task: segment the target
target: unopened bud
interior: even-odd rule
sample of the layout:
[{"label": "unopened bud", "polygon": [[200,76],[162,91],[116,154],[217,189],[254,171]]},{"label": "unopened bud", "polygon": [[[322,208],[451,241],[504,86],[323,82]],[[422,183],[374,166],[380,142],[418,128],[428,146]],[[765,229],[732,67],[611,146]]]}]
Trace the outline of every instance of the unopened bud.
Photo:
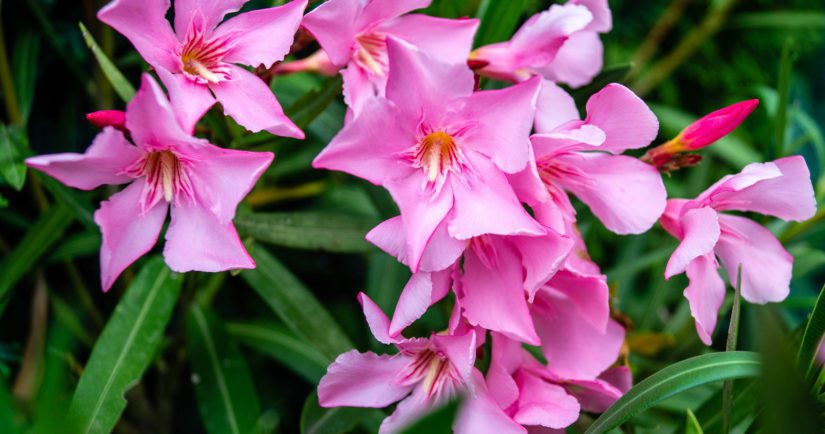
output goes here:
[{"label": "unopened bud", "polygon": [[758,99],[752,99],[737,103],[715,111],[701,118],[684,129],[676,139],[685,150],[695,150],[708,146],[736,129],[759,104]]},{"label": "unopened bud", "polygon": [[126,122],[125,112],[117,110],[100,110],[102,111],[91,112],[86,115],[87,120],[93,125],[99,128],[102,128],[110,126],[125,132],[126,130],[125,122]]}]

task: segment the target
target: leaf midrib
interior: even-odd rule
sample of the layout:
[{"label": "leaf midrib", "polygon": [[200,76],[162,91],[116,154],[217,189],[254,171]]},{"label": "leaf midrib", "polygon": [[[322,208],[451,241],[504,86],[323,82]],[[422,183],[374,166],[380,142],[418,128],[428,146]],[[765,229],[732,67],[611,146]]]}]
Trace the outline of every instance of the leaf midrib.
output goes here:
[{"label": "leaf midrib", "polygon": [[230,399],[227,384],[219,363],[216,350],[211,335],[203,317],[203,313],[199,308],[195,307],[193,311],[195,319],[204,339],[204,343],[212,365],[213,365],[221,395],[222,400],[225,404],[225,408],[230,427],[233,433],[240,434],[237,421],[234,416],[235,412]]}]

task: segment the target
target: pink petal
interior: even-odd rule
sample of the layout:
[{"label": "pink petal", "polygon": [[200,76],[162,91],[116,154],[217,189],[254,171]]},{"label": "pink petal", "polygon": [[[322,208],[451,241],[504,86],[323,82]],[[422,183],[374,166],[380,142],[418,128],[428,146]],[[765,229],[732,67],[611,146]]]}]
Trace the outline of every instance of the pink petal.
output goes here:
[{"label": "pink petal", "polygon": [[591,82],[601,70],[603,65],[603,45],[597,33],[586,31],[581,31],[570,36],[558,50],[555,57],[551,63],[538,70],[547,79],[566,84],[573,88],[577,88]]},{"label": "pink petal", "polygon": [[[486,159],[468,153],[467,157],[481,178],[468,185],[454,178],[451,182],[455,197],[455,211],[452,219],[449,223],[448,229],[451,236],[458,239],[467,239],[486,234],[509,235],[543,235],[545,231],[524,209],[518,200],[504,175]],[[489,212],[496,209],[495,213]]]},{"label": "pink petal", "polygon": [[364,107],[374,101],[377,96],[384,97],[387,79],[387,75],[376,76],[372,76],[357,64],[354,63],[340,71],[343,81],[343,92],[344,100],[349,110],[347,114],[348,118],[345,124],[349,123],[350,112],[355,116],[361,113]]},{"label": "pink petal", "polygon": [[547,288],[565,295],[578,311],[581,318],[586,321],[595,329],[601,332],[606,330],[610,316],[609,288],[606,282],[606,277],[602,275],[585,275],[569,270],[560,270],[547,284]]},{"label": "pink petal", "polygon": [[690,305],[691,314],[695,320],[696,329],[702,342],[707,345],[711,345],[711,337],[717,321],[717,315],[723,302],[725,291],[725,285],[718,273],[715,259],[710,254],[695,259],[688,265],[686,270],[689,281],[688,287],[683,292]]},{"label": "pink petal", "polygon": [[[464,64],[452,64],[439,61],[428,54],[400,40],[389,37],[387,43],[389,66],[389,74],[386,89],[386,96],[411,118],[419,120],[422,113],[426,114],[429,122],[438,122],[445,115],[451,101],[472,95],[474,87],[474,75]],[[428,83],[425,87],[414,85],[417,83]]]},{"label": "pink petal", "polygon": [[199,149],[196,153],[192,153],[196,163],[191,166],[189,174],[191,180],[196,189],[196,193],[201,205],[208,207],[210,212],[216,216],[222,224],[230,223],[234,216],[238,203],[246,196],[273,161],[274,154],[267,152],[255,152],[225,149],[210,144]]},{"label": "pink petal", "polygon": [[382,408],[402,399],[411,391],[412,387],[398,384],[397,378],[412,361],[410,357],[399,354],[394,356],[386,355],[377,355],[373,353],[360,353],[355,349],[340,355],[329,367],[326,374],[320,381],[318,388],[319,403],[323,407],[337,407],[341,406]]},{"label": "pink petal", "polygon": [[384,32],[409,43],[443,62],[450,63],[465,63],[472,47],[474,35],[479,23],[478,19],[448,19],[417,14],[410,14],[387,22],[379,26],[379,31]]},{"label": "pink petal", "polygon": [[565,43],[569,36],[582,29],[593,19],[592,15],[585,7],[571,4],[564,5],[553,5],[547,10],[531,17],[515,34],[510,42],[510,48],[518,59],[518,67],[525,67],[540,68],[552,62],[561,46]]},{"label": "pink petal", "polygon": [[683,237],[683,231],[681,227],[681,221],[682,211],[686,204],[690,203],[691,201],[684,199],[669,199],[664,212],[660,218],[660,222],[659,222],[663,229],[676,238],[681,240]]},{"label": "pink petal", "polygon": [[392,0],[370,0],[366,5],[358,18],[358,28],[367,28],[374,24],[384,21],[393,19],[409,12],[429,6],[432,0],[408,0],[404,1]]},{"label": "pink petal", "polygon": [[528,237],[522,236],[510,237],[510,242],[518,250],[524,270],[524,288],[528,294],[528,298],[532,301],[536,291],[556,274],[560,267],[564,264],[565,260],[572,250],[574,241],[569,237],[563,236],[548,227],[546,235],[537,237]]},{"label": "pink petal", "polygon": [[459,412],[453,426],[453,433],[458,434],[474,434],[485,433],[508,434],[526,434],[526,429],[518,424],[499,407],[485,384],[481,374],[478,370],[474,370],[472,378],[472,390]]},{"label": "pink petal", "polygon": [[102,241],[100,253],[101,283],[104,292],[108,290],[123,270],[153,247],[162,228],[165,220],[167,208],[165,204],[156,206],[144,212],[141,207],[140,198],[145,184],[143,180],[137,180],[125,189],[104,201],[94,215],[94,220],[101,229]]},{"label": "pink petal", "polygon": [[180,35],[185,35],[190,28],[192,21],[197,18],[204,26],[204,31],[211,31],[222,21],[225,15],[238,11],[249,0],[175,0],[175,15],[174,20],[176,32]]},{"label": "pink petal", "polygon": [[174,112],[179,123],[185,132],[192,134],[197,123],[203,116],[215,103],[215,99],[206,85],[199,84],[188,78],[182,74],[174,74],[160,67],[156,68],[157,74],[169,93],[169,99]]},{"label": "pink petal", "polygon": [[625,150],[641,148],[649,145],[656,137],[659,125],[655,116],[645,103],[629,89],[619,84],[614,83],[606,86],[590,98],[586,105],[587,116],[585,123],[595,125],[606,133],[606,141],[599,149],[609,152],[619,153]]},{"label": "pink petal", "polygon": [[666,192],[660,174],[655,168],[633,157],[596,153],[559,155],[556,160],[565,165],[577,168],[579,172],[560,179],[560,184],[589,206],[593,212],[608,229],[619,234],[637,234],[647,231],[660,217],[666,207]]},{"label": "pink petal", "polygon": [[515,173],[524,169],[529,161],[530,136],[541,80],[537,77],[523,83],[503,89],[475,92],[469,99],[461,115],[466,119],[472,119],[478,122],[462,140],[464,145],[490,158],[494,164],[504,172]]},{"label": "pink petal", "polygon": [[123,133],[111,127],[107,127],[95,137],[94,141],[84,154],[72,153],[63,153],[37,156],[26,159],[26,165],[39,170],[53,177],[66,185],[83,190],[90,190],[104,184],[111,185],[121,184],[132,180],[130,176],[123,174],[124,170],[141,158],[142,152],[126,140]]},{"label": "pink petal", "polygon": [[516,378],[520,391],[517,410],[513,418],[522,425],[538,425],[553,428],[564,428],[570,425],[578,419],[580,411],[579,402],[572,396],[568,395],[564,388],[547,382],[535,376],[524,373],[520,371]]},{"label": "pink petal", "polygon": [[171,221],[166,233],[166,243],[164,249],[164,259],[171,269],[177,272],[199,271],[216,272],[234,269],[250,269],[255,267],[255,263],[246,250],[231,222],[224,223],[207,209],[198,204],[185,203],[176,205],[171,209]]},{"label": "pink petal", "polygon": [[[371,101],[335,136],[329,144],[313,161],[313,167],[341,171],[363,178],[377,185],[381,185],[390,178],[408,177],[412,170],[407,164],[403,164],[399,154],[414,144],[414,133],[410,124],[399,120],[398,111],[394,105],[388,101],[380,98]],[[380,130],[381,139],[376,141],[376,134]]]},{"label": "pink petal", "polygon": [[305,138],[304,134],[290,119],[285,116],[281,107],[271,90],[261,79],[254,74],[242,68],[235,66],[231,66],[231,79],[209,86],[221,104],[226,115],[230,116],[241,125],[253,132],[264,130],[276,135],[300,139]]},{"label": "pink petal", "polygon": [[556,128],[570,121],[579,120],[580,116],[574,100],[569,94],[553,82],[548,80],[542,80],[541,90],[538,97],[536,106],[535,129],[537,133],[544,133],[553,131]]},{"label": "pink petal", "polygon": [[666,278],[683,273],[690,262],[698,257],[711,253],[719,240],[720,232],[719,216],[712,208],[704,207],[689,210],[681,217],[680,224],[682,231],[682,238],[681,242],[668,261],[665,273]]},{"label": "pink petal", "polygon": [[148,151],[168,149],[173,146],[184,145],[184,147],[193,145],[198,146],[203,141],[194,138],[184,130],[183,126],[178,122],[176,114],[163,91],[154,79],[148,74],[143,74],[140,87],[131,102],[127,105],[126,116],[126,126],[130,133],[133,141],[136,145]]},{"label": "pink petal", "polygon": [[708,146],[736,129],[758,105],[759,101],[755,99],[740,102],[715,111],[701,118],[684,129],[679,135],[677,139],[686,149],[695,150]]},{"label": "pink petal", "polygon": [[753,303],[779,302],[785,299],[789,293],[792,272],[793,258],[769,230],[748,218],[730,215],[719,215],[719,222],[722,232],[716,247],[716,253],[726,270],[731,286],[736,287],[738,279],[738,268],[742,266],[742,297]]},{"label": "pink petal", "polygon": [[608,0],[572,0],[571,3],[573,3],[585,6],[593,14],[593,19],[584,30],[588,31],[604,33],[609,32],[612,28],[612,20],[611,11],[609,7]]},{"label": "pink petal", "polygon": [[594,380],[574,380],[567,383],[566,385],[568,392],[574,396],[585,411],[601,413],[608,409],[616,400],[622,396],[622,392],[615,387],[600,379]]},{"label": "pink petal", "polygon": [[501,333],[511,338],[534,345],[539,345],[539,340],[530,317],[523,284],[523,274],[520,261],[515,250],[500,241],[492,243],[495,250],[495,269],[488,268],[471,248],[464,254],[464,274],[462,278],[463,295],[459,298],[467,320],[471,324]]},{"label": "pink petal", "polygon": [[179,67],[180,59],[174,54],[180,44],[177,38],[165,16],[170,6],[170,0],[114,0],[101,9],[97,15],[100,20],[109,25],[129,39],[141,55],[148,63],[172,70]]},{"label": "pink petal", "polygon": [[356,21],[363,7],[361,2],[353,0],[329,0],[322,3],[303,18],[301,25],[314,36],[334,64],[340,67],[346,65],[352,57],[355,46],[355,35],[364,29],[356,27]]},{"label": "pink petal", "polygon": [[399,335],[404,329],[422,316],[429,307],[445,297],[450,288],[451,278],[450,280],[451,269],[435,273],[419,272],[414,274],[405,286],[396,305],[389,331],[390,336]]},{"label": "pink petal", "polygon": [[216,35],[232,35],[232,47],[223,60],[230,63],[237,63],[252,66],[262,65],[268,69],[277,61],[281,61],[287,55],[293,42],[295,34],[303,17],[303,12],[307,4],[307,0],[293,0],[281,6],[254,10],[242,13],[221,24],[216,30]]},{"label": "pink petal", "polygon": [[[446,221],[441,222],[432,235],[429,242],[425,248],[419,266],[419,270],[425,272],[432,272],[444,270],[454,264],[462,254],[467,244],[465,240],[458,240],[449,236]],[[402,263],[409,266],[410,262],[407,257],[404,238],[397,235],[404,231],[403,221],[399,215],[383,222],[373,229],[366,235],[366,239],[387,253],[395,257]]]},{"label": "pink petal", "polygon": [[501,408],[505,409],[509,407],[518,399],[519,394],[519,390],[513,375],[523,362],[523,353],[524,351],[520,342],[510,339],[503,335],[492,332],[492,353],[490,365],[486,377],[486,382],[489,387],[491,394]]},{"label": "pink petal", "polygon": [[533,317],[547,362],[547,370],[558,378],[592,380],[613,364],[618,357],[624,338],[624,329],[613,320],[608,320],[606,330],[594,327],[588,319],[582,316],[578,307],[567,296],[555,291],[540,291],[533,304]]},{"label": "pink petal", "polygon": [[[755,163],[748,166],[740,173],[709,189],[712,206],[718,210],[731,210],[756,212],[777,217],[785,220],[802,221],[812,217],[816,212],[816,202],[808,168],[802,156],[792,156],[776,160],[772,163]],[[780,171],[778,176],[771,176],[776,174],[776,170]]]},{"label": "pink petal", "polygon": [[469,380],[475,362],[477,346],[475,331],[471,330],[464,334],[458,335],[432,334],[431,341],[435,350],[441,352],[457,370],[464,381]]},{"label": "pink petal", "polygon": [[507,178],[518,199],[532,206],[542,203],[550,201],[551,199],[546,187],[540,177],[531,145],[530,156],[527,167],[523,170],[514,174],[506,174]]},{"label": "pink petal", "polygon": [[397,342],[389,333],[390,322],[386,315],[377,304],[374,303],[364,292],[358,293],[358,300],[362,307],[365,318],[372,334],[378,341],[384,344],[389,344]]},{"label": "pink petal", "polygon": [[420,385],[413,390],[411,395],[399,402],[395,410],[391,415],[384,419],[379,429],[379,434],[394,434],[401,433],[406,427],[420,418],[441,404],[434,399],[429,399],[425,388]]}]

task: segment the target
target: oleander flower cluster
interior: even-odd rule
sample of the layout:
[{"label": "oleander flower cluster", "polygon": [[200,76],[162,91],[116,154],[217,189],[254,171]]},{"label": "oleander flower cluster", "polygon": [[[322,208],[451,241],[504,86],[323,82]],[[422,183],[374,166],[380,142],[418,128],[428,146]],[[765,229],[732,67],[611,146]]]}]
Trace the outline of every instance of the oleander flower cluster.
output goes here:
[{"label": "oleander flower cluster", "polygon": [[[690,283],[684,291],[701,340],[710,345],[726,289],[720,267],[733,287],[740,280],[742,297],[753,303],[779,302],[788,295],[793,259],[771,232],[742,212],[801,222],[815,214],[814,195],[806,163],[799,155],[747,166],[738,174],[726,176],[694,199],[668,199],[661,174],[699,163],[698,151],[731,132],[757,107],[757,101],[744,101],[705,116],[671,140],[636,157],[657,139],[659,123],[644,101],[622,84],[610,84],[595,92],[580,111],[568,90],[591,82],[603,65],[600,35],[612,29],[608,0],[569,0],[530,17],[508,41],[472,48],[479,20],[440,18],[414,13],[432,0],[327,0],[304,15],[308,0],[235,14],[246,1],[174,1],[174,24],[167,21],[168,0],[113,0],[97,16],[128,38],[155,73],[144,73],[138,93],[124,110],[90,113],[89,120],[103,129],[86,152],[32,157],[26,163],[73,187],[88,190],[104,185],[129,184],[101,204],[94,217],[103,235],[100,258],[102,288],[108,290],[123,270],[154,246],[170,213],[163,254],[171,270],[212,272],[255,267],[232,223],[237,206],[273,161],[273,154],[221,148],[193,135],[197,122],[217,101],[223,113],[250,131],[303,139],[304,133],[287,118],[266,82],[244,66],[270,69],[281,75],[301,71],[342,76],[347,113],[345,125],[312,163],[315,168],[345,172],[387,189],[401,212],[368,232],[366,239],[407,266],[413,273],[389,316],[362,292],[357,296],[374,339],[388,346],[386,354],[347,351],[333,362],[317,388],[321,406],[396,407],[381,425],[381,433],[398,433],[422,415],[454,398],[463,402],[453,428],[456,433],[520,433],[560,431],[574,423],[582,412],[602,412],[632,386],[626,359],[625,326],[612,311],[608,278],[588,254],[575,209],[586,206],[604,228],[621,235],[642,234],[658,224],[680,242],[667,264],[665,278],[686,272]],[[405,331],[438,302],[453,305],[449,325],[424,337],[405,336]],[[282,63],[300,26],[318,42],[318,51],[301,59]],[[502,84],[494,90],[479,89],[481,78]]]}]

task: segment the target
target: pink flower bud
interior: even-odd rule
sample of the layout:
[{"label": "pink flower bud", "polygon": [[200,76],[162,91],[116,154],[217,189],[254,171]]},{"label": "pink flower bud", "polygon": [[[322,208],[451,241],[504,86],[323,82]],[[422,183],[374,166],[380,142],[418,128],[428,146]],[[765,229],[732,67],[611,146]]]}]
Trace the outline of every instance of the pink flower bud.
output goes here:
[{"label": "pink flower bud", "polygon": [[100,110],[102,111],[91,112],[86,115],[87,120],[93,125],[99,128],[110,126],[122,131],[126,132],[125,122],[126,120],[124,111],[114,110]]},{"label": "pink flower bud", "polygon": [[679,135],[677,140],[683,148],[683,150],[695,150],[708,146],[731,132],[738,127],[751,112],[756,108],[759,103],[758,99],[752,99],[737,103],[715,111],[701,118],[684,129]]}]

